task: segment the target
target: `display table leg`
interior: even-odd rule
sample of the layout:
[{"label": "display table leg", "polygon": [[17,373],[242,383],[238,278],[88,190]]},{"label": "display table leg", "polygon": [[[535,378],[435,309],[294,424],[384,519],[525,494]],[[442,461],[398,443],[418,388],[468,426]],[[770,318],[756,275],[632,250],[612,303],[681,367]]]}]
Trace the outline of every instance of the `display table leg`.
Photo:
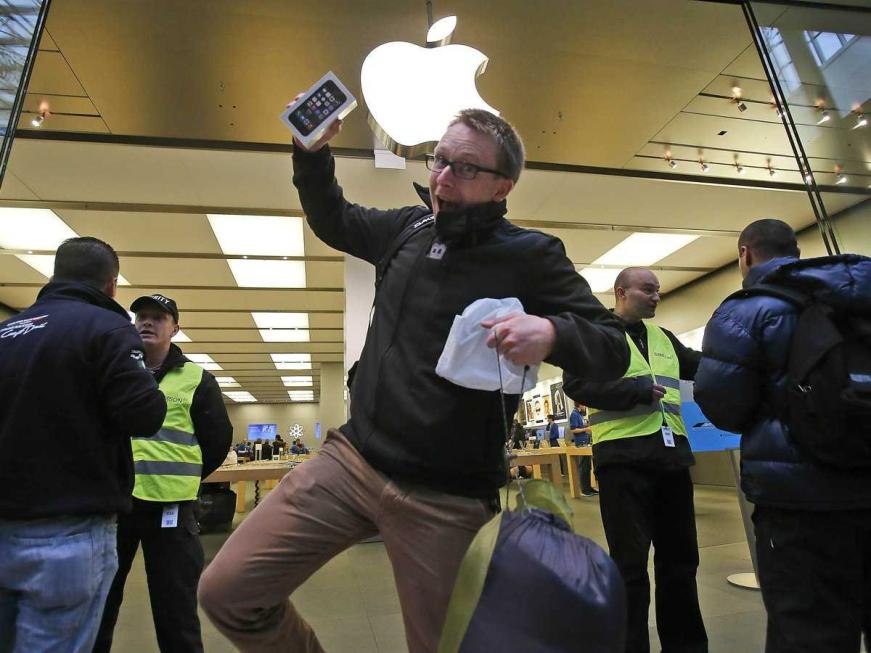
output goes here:
[{"label": "display table leg", "polygon": [[247,481],[240,481],[235,483],[237,495],[235,513],[244,513],[246,508],[246,497]]},{"label": "display table leg", "polygon": [[542,480],[542,474],[541,465],[535,464],[536,465],[531,465],[532,469],[532,475],[534,479]]},{"label": "display table leg", "polygon": [[549,469],[549,477],[552,484],[556,487],[561,489],[562,485],[562,476],[560,470],[559,464],[559,460],[557,456],[555,456],[553,461],[548,465]]},{"label": "display table leg", "polygon": [[567,460],[569,485],[570,496],[573,498],[579,498],[581,493],[580,482],[580,475],[578,467],[579,458],[566,455]]}]

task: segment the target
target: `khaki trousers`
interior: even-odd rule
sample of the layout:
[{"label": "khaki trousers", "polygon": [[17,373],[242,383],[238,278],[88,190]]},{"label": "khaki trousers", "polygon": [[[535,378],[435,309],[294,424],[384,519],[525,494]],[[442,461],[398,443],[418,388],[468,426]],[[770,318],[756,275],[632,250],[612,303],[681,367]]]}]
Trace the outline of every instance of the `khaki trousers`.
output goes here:
[{"label": "khaki trousers", "polygon": [[202,575],[199,588],[200,605],[220,631],[243,652],[320,653],[324,650],[310,627],[291,604],[289,596],[323,564],[358,541],[380,533],[393,568],[410,653],[435,653],[458,567],[474,535],[494,515],[488,501],[450,495],[392,481],[370,466],[338,430],[330,430],[320,454],[291,472],[237,528]]}]

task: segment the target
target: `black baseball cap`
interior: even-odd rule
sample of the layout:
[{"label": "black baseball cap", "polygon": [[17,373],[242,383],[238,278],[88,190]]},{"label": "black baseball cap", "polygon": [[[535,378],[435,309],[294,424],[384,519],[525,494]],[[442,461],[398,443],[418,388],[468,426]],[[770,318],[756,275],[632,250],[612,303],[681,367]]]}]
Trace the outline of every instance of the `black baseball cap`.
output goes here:
[{"label": "black baseball cap", "polygon": [[130,310],[136,313],[142,308],[148,305],[155,305],[170,314],[177,324],[179,318],[179,314],[176,302],[172,299],[160,294],[153,294],[140,297],[135,300],[130,306]]}]

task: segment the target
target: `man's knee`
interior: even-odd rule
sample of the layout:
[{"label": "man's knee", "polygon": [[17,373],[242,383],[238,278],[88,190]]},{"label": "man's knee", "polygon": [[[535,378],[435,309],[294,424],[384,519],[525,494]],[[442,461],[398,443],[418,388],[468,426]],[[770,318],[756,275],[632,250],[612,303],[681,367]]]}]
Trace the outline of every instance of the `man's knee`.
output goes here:
[{"label": "man's knee", "polygon": [[232,593],[229,589],[230,578],[213,564],[205,569],[200,578],[197,593],[199,604],[212,619],[220,612],[221,607],[226,605],[227,601],[232,597]]}]

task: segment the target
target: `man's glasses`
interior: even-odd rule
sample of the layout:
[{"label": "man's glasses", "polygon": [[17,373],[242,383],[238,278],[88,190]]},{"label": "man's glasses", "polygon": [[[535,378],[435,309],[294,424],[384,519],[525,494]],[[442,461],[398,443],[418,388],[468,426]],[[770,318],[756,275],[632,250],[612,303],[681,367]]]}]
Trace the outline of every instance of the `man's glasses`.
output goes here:
[{"label": "man's glasses", "polygon": [[509,177],[505,173],[470,163],[456,161],[452,161],[438,154],[426,154],[426,166],[429,171],[440,172],[449,167],[457,178],[467,180],[473,180],[481,172],[487,172],[502,177]]}]

